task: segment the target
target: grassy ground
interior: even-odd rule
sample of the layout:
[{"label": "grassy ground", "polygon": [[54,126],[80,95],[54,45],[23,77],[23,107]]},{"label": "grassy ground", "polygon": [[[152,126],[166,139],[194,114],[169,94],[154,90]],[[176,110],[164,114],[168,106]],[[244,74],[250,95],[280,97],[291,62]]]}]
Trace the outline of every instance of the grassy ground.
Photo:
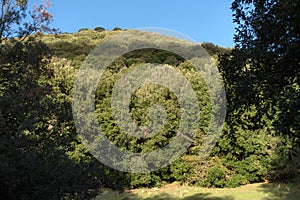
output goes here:
[{"label": "grassy ground", "polygon": [[184,200],[300,200],[300,189],[299,185],[293,184],[276,184],[264,183],[252,184],[244,186],[237,188],[226,188],[222,189],[206,188],[199,187],[181,186],[175,183],[173,184],[167,185],[161,188],[143,189],[139,189],[126,191],[121,194],[117,192],[107,189],[103,189],[101,195],[96,198],[96,200],[102,200],[106,199],[113,200],[175,200],[179,199]]}]

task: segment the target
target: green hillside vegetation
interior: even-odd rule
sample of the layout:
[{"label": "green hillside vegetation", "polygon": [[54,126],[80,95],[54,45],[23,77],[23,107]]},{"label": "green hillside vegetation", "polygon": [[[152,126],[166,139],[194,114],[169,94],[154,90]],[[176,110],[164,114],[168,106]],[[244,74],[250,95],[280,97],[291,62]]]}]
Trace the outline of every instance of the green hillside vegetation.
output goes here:
[{"label": "green hillside vegetation", "polygon": [[[164,87],[153,85],[142,87],[131,97],[132,117],[142,125],[149,124],[149,116],[145,114],[154,103],[162,105],[166,108],[167,118],[163,131],[151,139],[138,139],[121,132],[114,121],[110,108],[110,100],[113,87],[115,83],[122,75],[127,70],[139,64],[152,62],[170,65],[180,70],[190,82],[197,93],[200,109],[199,115],[205,116],[200,123],[196,138],[186,154],[172,164],[157,171],[144,174],[132,174],[117,171],[105,166],[93,158],[82,143],[75,130],[71,107],[73,83],[76,73],[87,55],[104,39],[122,31],[106,31],[83,30],[73,34],[60,34],[40,35],[40,44],[44,43],[43,47],[48,53],[48,57],[44,62],[43,70],[35,81],[36,86],[26,84],[30,73],[43,69],[40,67],[31,72],[24,73],[23,84],[17,86],[11,85],[14,89],[13,93],[7,87],[12,80],[7,76],[2,78],[7,83],[2,85],[2,95],[6,94],[5,98],[1,98],[1,105],[7,105],[13,101],[16,106],[4,112],[14,114],[16,122],[20,124],[6,129],[18,131],[21,142],[27,141],[34,144],[38,144],[37,148],[41,155],[37,157],[30,157],[30,163],[27,158],[8,158],[10,162],[22,169],[37,167],[34,182],[41,180],[48,184],[47,178],[51,179],[54,174],[62,176],[69,189],[60,191],[64,194],[72,193],[73,188],[79,187],[82,194],[72,194],[79,198],[88,191],[92,196],[97,193],[96,188],[105,187],[121,190],[128,188],[151,187],[156,187],[176,181],[186,184],[209,187],[234,187],[250,183],[255,183],[270,179],[281,179],[285,176],[293,177],[297,171],[297,167],[291,164],[287,166],[288,160],[283,160],[280,153],[289,151],[289,139],[274,135],[273,121],[268,120],[267,116],[261,116],[267,126],[257,129],[250,119],[256,116],[257,110],[253,107],[240,113],[229,113],[223,134],[215,148],[211,151],[209,156],[199,158],[198,154],[210,119],[209,114],[211,109],[209,96],[206,85],[200,74],[196,73],[192,66],[182,58],[170,52],[153,49],[146,49],[129,53],[116,60],[105,72],[96,92],[96,111],[102,128],[111,141],[121,148],[136,152],[146,152],[165,146],[174,135],[178,126],[180,111],[180,107],[174,94]],[[231,51],[205,42],[202,46],[211,54],[215,61],[219,65],[218,57]],[[44,194],[43,184],[39,184],[35,190],[39,192],[35,195]],[[17,179],[21,185],[15,185],[16,189],[23,186],[26,176],[19,180],[20,174]],[[49,195],[56,190],[56,186],[47,185]],[[21,189],[20,193],[23,197],[34,195]],[[36,154],[36,150],[29,146],[25,153],[29,151]],[[17,111],[22,111],[25,115],[21,120]],[[14,175],[16,169],[6,168]],[[23,95],[15,94],[17,87]],[[31,50],[42,46],[30,46]],[[3,67],[2,71],[9,70],[13,69]],[[40,160],[40,156],[46,157],[46,160]],[[25,44],[32,45],[29,39]],[[46,178],[43,171],[48,171]],[[76,178],[76,182],[69,183]],[[40,92],[30,93],[35,90]],[[23,174],[27,172],[18,171]],[[51,167],[52,163],[56,168]],[[14,182],[17,180],[9,179]]]},{"label": "green hillside vegetation", "polygon": [[[103,121],[102,128],[107,136],[120,147],[135,152],[145,152],[165,146],[176,131],[180,112],[176,97],[166,88],[156,85],[151,85],[146,88],[140,88],[131,99],[132,107],[132,117],[137,120],[141,124],[149,124],[149,117],[145,114],[149,108],[154,103],[162,105],[166,108],[168,115],[163,133],[156,135],[154,138],[145,140],[143,139],[130,138],[126,133],[121,133],[114,120],[110,108],[110,100],[112,91],[114,84],[128,69],[133,67],[138,64],[151,62],[172,65],[179,69],[192,84],[197,93],[201,108],[200,115],[206,116],[199,125],[198,139],[190,149],[188,155],[183,157],[172,165],[158,171],[143,175],[125,174],[127,179],[122,176],[120,172],[108,172],[113,173],[123,181],[128,181],[125,185],[120,186],[134,188],[142,186],[147,187],[156,186],[178,180],[183,182],[188,181],[200,184],[192,174],[197,173],[193,171],[194,165],[201,165],[198,156],[198,151],[201,146],[201,141],[209,122],[210,104],[210,99],[205,84],[200,75],[192,71],[193,67],[183,59],[172,53],[160,50],[152,49],[146,49],[139,51],[135,51],[127,54],[115,61],[105,72],[96,92],[96,110],[99,117],[99,121]],[[72,68],[74,75],[79,68],[81,63],[87,54],[98,44],[105,38],[118,33],[118,31],[105,31],[99,32],[92,30],[83,30],[74,34],[52,35],[43,36],[42,39],[47,45],[55,58],[56,62],[60,62],[69,63],[69,66],[61,66],[60,72],[68,68]],[[207,44],[210,48],[210,53],[215,52],[214,56],[218,55],[217,48],[220,52],[229,51],[211,44]],[[66,84],[71,85],[72,81]],[[68,72],[69,76],[73,74]],[[86,45],[87,43],[93,45]]]},{"label": "green hillside vegetation", "polygon": [[[149,114],[152,106],[158,104],[165,108],[166,120],[160,132],[151,138],[139,138],[131,136],[118,127],[111,110],[111,101],[113,89],[117,81],[128,71],[149,63],[158,63],[168,68],[175,68],[187,79],[195,91],[199,106],[199,113],[190,114],[202,116],[196,126],[195,137],[191,145],[183,155],[173,163],[158,170],[147,173],[124,173],[106,166],[95,158],[84,145],[76,130],[72,108],[72,100],[74,92],[74,81],[83,62],[96,46],[105,40],[117,34],[132,31],[115,28],[109,32],[98,26],[94,30],[82,29],[75,33],[61,33],[53,32],[48,27],[51,17],[46,11],[32,19],[41,20],[41,27],[28,24],[22,24],[20,20],[25,16],[27,1],[17,1],[15,9],[19,12],[7,12],[13,23],[7,25],[5,20],[0,22],[0,73],[0,157],[0,199],[79,199],[106,198],[107,194],[125,198],[156,199],[161,195],[161,199],[178,198],[167,192],[141,195],[143,188],[155,188],[177,183],[184,186],[178,186],[179,190],[195,191],[194,195],[178,194],[183,199],[215,199],[241,199],[229,189],[221,190],[216,188],[232,188],[252,183],[271,182],[289,182],[286,187],[291,189],[276,190],[273,186],[255,185],[255,191],[248,192],[260,199],[293,198],[299,191],[293,182],[299,175],[300,170],[299,147],[300,102],[299,67],[299,33],[294,30],[299,30],[299,3],[290,0],[265,2],[260,0],[250,1],[234,0],[232,6],[234,21],[237,25],[235,40],[236,46],[231,49],[223,48],[210,43],[194,44],[174,38],[170,40],[186,44],[189,49],[196,50],[202,46],[211,56],[212,61],[217,65],[225,85],[227,104],[226,120],[221,135],[213,149],[205,156],[198,156],[207,133],[213,110],[212,97],[208,90],[208,84],[192,64],[180,56],[168,51],[151,48],[132,51],[121,56],[108,66],[97,86],[95,97],[95,107],[97,119],[105,135],[121,149],[137,153],[149,152],[169,144],[178,129],[182,111],[175,93],[162,85],[152,84],[138,88],[130,98],[130,115],[142,128],[152,123]],[[207,191],[207,187],[213,188],[214,195],[202,194]],[[153,116],[161,117],[161,113],[155,109]],[[156,39],[164,41],[165,37],[156,35]],[[227,197],[222,198],[217,193],[222,191]],[[149,135],[149,129],[138,130]],[[131,194],[119,194],[130,189]],[[207,64],[203,70],[209,70],[211,66]],[[14,33],[12,24],[18,27]],[[256,192],[261,188],[266,192]],[[88,120],[90,116],[82,116]],[[267,193],[271,196],[263,197]]]}]

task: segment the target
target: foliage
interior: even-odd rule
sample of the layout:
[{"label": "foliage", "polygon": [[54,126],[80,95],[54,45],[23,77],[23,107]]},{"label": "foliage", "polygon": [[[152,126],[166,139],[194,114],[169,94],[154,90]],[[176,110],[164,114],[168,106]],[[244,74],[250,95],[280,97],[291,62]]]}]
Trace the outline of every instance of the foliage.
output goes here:
[{"label": "foliage", "polygon": [[[76,134],[70,105],[73,82],[75,71],[66,59],[51,58],[48,47],[38,38],[43,33],[30,34],[37,31],[50,31],[48,24],[53,17],[46,11],[47,4],[35,8],[30,14],[33,19],[33,24],[25,21],[27,10],[27,1],[1,1],[2,12],[0,25],[2,29],[0,44],[0,135],[1,140],[0,147],[1,156],[0,171],[0,199],[75,199],[90,198],[95,195],[99,182],[90,174],[96,163],[81,144]],[[15,36],[19,38],[9,38]]]},{"label": "foliage", "polygon": [[229,52],[231,50],[229,49],[215,45],[215,44],[207,42],[203,43],[200,45],[207,51],[209,55],[214,56],[214,55],[218,55],[218,56]]},{"label": "foliage", "polygon": [[71,61],[71,65],[77,69],[79,68],[86,57],[104,38],[114,34],[113,32],[109,32],[105,31],[99,32],[92,30],[87,29],[76,33],[70,34],[51,34],[42,36],[42,41],[46,43],[49,48],[52,55],[61,58],[67,59]]},{"label": "foliage", "polygon": [[115,27],[111,30],[114,31],[116,31],[123,30],[119,27]]},{"label": "foliage", "polygon": [[[48,12],[42,12],[48,5],[37,7],[31,14],[38,24],[22,23],[27,12],[27,1],[2,1],[2,7],[12,5],[13,12],[4,14],[9,18],[1,18],[0,59],[0,136],[1,140],[0,191],[4,198],[29,199],[76,199],[91,198],[101,186],[121,190],[125,188],[152,187],[175,181],[210,187],[234,187],[267,179],[281,179],[296,176],[299,162],[291,162],[289,158],[296,151],[299,140],[299,60],[299,41],[297,17],[298,2],[290,1],[265,1],[261,0],[247,1],[235,0],[232,5],[237,29],[235,38],[237,46],[230,50],[208,43],[201,44],[214,59],[221,55],[218,65],[226,85],[228,108],[225,127],[222,135],[209,157],[199,158],[198,154],[205,136],[210,119],[211,104],[207,86],[200,74],[183,58],[171,52],[155,49],[142,49],[125,54],[114,61],[103,74],[96,91],[96,113],[102,129],[110,140],[122,149],[137,153],[151,151],[165,146],[176,133],[179,125],[180,113],[180,106],[174,93],[163,86],[152,84],[138,88],[130,98],[130,115],[140,125],[145,127],[150,124],[151,119],[148,114],[152,106],[158,104],[164,106],[166,113],[166,120],[162,130],[152,138],[136,138],[121,131],[112,116],[111,107],[112,90],[119,78],[131,69],[141,64],[152,62],[174,67],[183,74],[195,90],[199,102],[201,119],[198,128],[196,138],[186,154],[170,165],[159,170],[145,174],[132,174],[116,171],[96,161],[83,145],[75,130],[72,114],[71,103],[74,77],[82,62],[94,47],[107,37],[118,33],[119,28],[113,28],[117,31],[106,31],[101,27],[97,27],[93,30],[83,29],[73,34],[56,34],[44,35],[40,33],[28,36],[31,32],[50,31],[48,27],[52,17]],[[17,29],[9,29],[9,24],[21,24]],[[148,134],[152,130],[143,129],[143,133]],[[153,113],[160,117],[162,113]],[[21,37],[7,39],[12,36]]]},{"label": "foliage", "polygon": [[[101,82],[99,83],[96,95],[96,108],[100,122],[102,122],[102,128],[110,139],[120,147],[135,152],[146,152],[164,146],[172,136],[173,129],[176,130],[177,116],[179,106],[174,95],[164,88],[160,86],[154,85],[139,88],[131,98],[131,114],[133,118],[141,124],[145,124],[149,123],[149,118],[147,109],[154,103],[161,103],[167,110],[168,116],[173,117],[166,121],[167,126],[163,133],[153,138],[144,140],[131,137],[119,130],[112,116],[110,108],[110,103],[111,93],[115,83],[127,70],[139,64],[152,62],[172,65],[179,69],[192,84],[197,93],[201,107],[201,116],[206,116],[210,109],[209,98],[205,85],[200,75],[195,74],[192,66],[181,57],[170,52],[154,49],[143,49],[125,54],[110,65],[103,75]],[[147,187],[160,185],[165,182],[171,182],[176,180],[192,184],[205,185],[205,180],[214,179],[214,173],[208,172],[210,168],[216,165],[221,166],[226,172],[226,179],[221,179],[227,184],[222,184],[212,181],[211,186],[222,186],[231,187],[250,182],[255,182],[261,180],[265,177],[266,166],[272,162],[261,162],[265,165],[254,178],[246,178],[252,172],[242,169],[252,162],[242,160],[248,156],[260,152],[260,158],[264,159],[265,153],[264,145],[268,145],[265,141],[271,140],[262,130],[263,136],[259,137],[259,134],[253,134],[259,138],[251,138],[251,130],[245,136],[243,127],[251,128],[251,124],[245,119],[239,129],[235,129],[227,128],[227,132],[235,132],[242,137],[238,147],[233,149],[231,143],[226,146],[223,145],[224,138],[219,144],[219,147],[216,148],[215,153],[219,152],[221,147],[223,157],[230,159],[234,158],[238,161],[243,161],[243,164],[226,164],[226,159],[224,160],[225,164],[220,161],[216,162],[214,160],[206,161],[201,160],[196,156],[201,148],[202,140],[209,118],[203,118],[199,128],[199,134],[188,152],[191,155],[195,155],[194,159],[182,159],[163,169],[143,175],[139,174],[125,174],[112,170],[107,169],[106,174],[118,181],[106,181],[106,184],[116,188],[123,188],[116,185],[122,181],[123,186],[134,188],[143,186]],[[71,58],[76,58],[77,52],[83,50],[87,53],[93,48],[86,45],[86,43],[95,45],[103,39],[112,33],[106,32],[98,33],[92,30],[88,30],[75,34],[59,35],[55,37],[50,35],[43,37],[52,51],[56,56]],[[211,52],[220,54],[224,52],[229,53],[222,49],[218,50],[217,46],[212,45]],[[244,113],[243,119],[247,117],[252,116],[255,109],[252,109],[248,114]],[[226,154],[226,149],[236,153],[231,156]],[[63,45],[56,46],[60,43],[68,43],[70,47]],[[73,49],[72,45],[77,46],[73,51],[68,51],[69,47]],[[71,63],[75,68],[79,68],[80,61],[75,65]],[[233,120],[232,123],[241,123]],[[250,147],[249,144],[256,144]],[[269,145],[275,145],[275,142]],[[245,153],[245,148],[248,149]]]},{"label": "foliage", "polygon": [[192,170],[190,164],[188,162],[184,162],[184,160],[183,159],[179,159],[179,160],[173,163],[170,168],[171,174],[173,178],[177,181],[179,181],[183,183],[187,182],[188,178],[191,176]]},{"label": "foliage", "polygon": [[2,43],[2,40],[8,38],[13,37],[17,37],[22,38],[27,36],[33,33],[40,32],[54,32],[57,30],[49,27],[53,17],[47,10],[51,5],[50,1],[45,1],[39,6],[35,5],[31,11],[28,11],[27,7],[28,7],[28,0],[1,0],[0,9],[0,43]]},{"label": "foliage", "polygon": [[[0,124],[1,128],[1,153],[0,176],[1,182],[0,187],[3,198],[31,199],[90,198],[97,192],[97,188],[101,186],[110,187],[121,191],[126,187],[134,188],[142,186],[158,186],[164,183],[179,180],[185,182],[191,172],[189,164],[179,161],[170,166],[148,174],[128,174],[119,172],[104,166],[93,158],[82,144],[75,131],[71,109],[71,100],[74,77],[83,59],[94,46],[113,33],[109,32],[98,32],[90,30],[74,34],[65,34],[45,35],[41,33],[29,36],[21,40],[13,39],[1,44],[1,82],[0,86],[1,106]],[[163,64],[173,64],[185,74],[197,91],[201,103],[206,106],[202,112],[207,112],[210,108],[209,103],[203,103],[209,101],[203,80],[191,72],[192,68],[188,63],[184,63],[182,58],[169,52],[153,50],[149,49],[139,53],[134,51],[131,55],[126,55],[115,62],[111,68],[106,73],[112,79],[103,83],[105,87],[111,88],[111,83],[129,67],[141,63],[148,62],[149,57]],[[133,116],[147,123],[148,118],[142,115],[145,108],[143,104],[148,101],[155,102],[150,92],[156,92],[160,102],[166,105],[170,118],[168,128],[176,128],[176,119],[178,107],[175,96],[165,88],[152,85],[149,89],[141,88],[132,98],[132,103],[136,105],[132,111]],[[152,140],[148,140],[141,144],[135,143],[129,147],[136,151],[149,151],[156,147],[162,147],[171,136],[166,129],[165,133]],[[200,128],[204,130],[208,119],[203,118]],[[109,93],[103,93],[108,96],[99,97],[99,101],[104,98],[109,97]],[[122,145],[127,148],[126,143],[131,140],[124,140]],[[107,127],[108,135],[113,130]],[[199,131],[199,137],[204,132]],[[201,140],[195,146],[201,145]],[[103,113],[104,116],[110,113]],[[108,119],[107,124],[111,123]],[[111,127],[116,126],[112,123]]]},{"label": "foliage", "polygon": [[95,27],[94,30],[98,32],[106,31],[105,30],[105,28],[101,27]]},{"label": "foliage", "polygon": [[274,120],[274,124],[277,133],[291,138],[296,145],[298,143],[300,110],[299,105],[299,55],[299,35],[296,30],[299,30],[299,1],[270,1],[259,0],[242,3],[244,1],[234,1],[232,7],[235,16],[234,20],[238,26],[237,33],[235,37],[236,42],[239,48],[239,53],[235,54],[240,61],[239,65],[246,64],[247,71],[237,67],[235,70],[244,75],[248,86],[242,84],[250,93],[238,94],[241,98],[250,98],[251,96],[252,101],[243,102],[248,108],[251,103],[258,107],[258,116],[261,117],[263,113],[270,113],[267,119]]},{"label": "foliage", "polygon": [[223,170],[223,166],[219,165],[214,165],[214,166],[208,169],[207,172],[207,177],[203,183],[203,185],[209,187],[213,186],[217,187],[221,187],[221,188],[225,186],[226,182],[226,173],[224,169]]},{"label": "foliage", "polygon": [[68,64],[67,60],[54,60],[50,61],[47,57],[47,48],[42,43],[30,38],[22,42],[10,43],[5,52],[1,51],[1,89],[0,93],[1,99],[1,143],[0,147],[1,151],[1,171],[0,175],[1,183],[1,195],[6,195],[6,198],[27,199],[59,199],[63,197],[83,198],[90,194],[90,189],[96,186],[94,178],[89,175],[89,169],[92,158],[81,145],[75,133],[72,117],[70,101],[74,71]]},{"label": "foliage", "polygon": [[[299,121],[300,117],[299,100],[299,57],[294,53],[299,52],[299,35],[295,32],[299,27],[298,19],[299,15],[299,3],[294,1],[267,1],[263,0],[245,1],[237,0],[232,3],[232,9],[234,13],[234,21],[237,25],[237,31],[235,35],[236,47],[229,53],[224,54],[220,60],[220,70],[224,78],[228,103],[226,123],[227,127],[212,154],[223,157],[225,166],[237,172],[251,182],[261,181],[265,179],[272,179],[276,177],[286,181],[291,174],[295,174],[295,170],[290,171],[278,166],[294,165],[296,169],[300,166],[293,157],[297,155],[297,150],[299,143]],[[285,175],[281,174],[286,171]]]},{"label": "foliage", "polygon": [[86,28],[80,28],[78,31],[78,33],[83,31],[87,31],[91,29]]},{"label": "foliage", "polygon": [[[161,105],[165,108],[166,114],[166,120],[161,131],[152,137],[148,138],[136,138],[125,133],[119,129],[112,115],[111,106],[111,99],[112,91],[116,83],[123,74],[131,68],[140,63],[144,63],[153,60],[158,63],[170,62],[170,56],[173,60],[173,64],[177,62],[177,69],[181,71],[189,81],[196,92],[201,106],[201,116],[207,116],[210,111],[210,98],[205,84],[199,73],[194,72],[192,66],[186,62],[182,62],[182,58],[165,51],[153,49],[143,49],[143,50],[132,52],[124,55],[109,66],[102,76],[96,92],[96,111],[98,115],[98,120],[100,123],[103,131],[110,140],[120,148],[137,153],[153,151],[158,148],[161,148],[168,144],[169,140],[174,136],[179,125],[180,106],[174,93],[165,87],[153,84],[142,86],[131,96],[130,106],[131,117],[141,126],[149,125],[150,121],[149,114],[149,108],[155,104]],[[177,162],[163,169],[143,175],[130,174],[131,180],[131,187],[150,186],[156,185],[163,181],[169,182],[176,180],[185,181],[188,177],[190,170],[188,163],[183,163]],[[210,118],[203,117],[199,125],[198,136],[199,140],[205,134]],[[151,129],[140,130],[145,134],[151,134]],[[201,145],[201,141],[198,141],[194,147]],[[158,113],[153,116],[162,116]]]}]

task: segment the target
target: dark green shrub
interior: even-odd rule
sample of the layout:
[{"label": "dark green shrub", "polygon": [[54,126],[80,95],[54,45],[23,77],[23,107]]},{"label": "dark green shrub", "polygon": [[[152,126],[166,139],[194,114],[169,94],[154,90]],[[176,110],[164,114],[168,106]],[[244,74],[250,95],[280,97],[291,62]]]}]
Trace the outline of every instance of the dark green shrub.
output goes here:
[{"label": "dark green shrub", "polygon": [[81,28],[77,31],[80,32],[90,30],[87,28]]},{"label": "dark green shrub", "polygon": [[161,180],[161,178],[153,173],[149,173],[145,174],[132,174],[131,177],[130,187],[132,188],[147,187],[151,187],[158,186],[158,185]]},{"label": "dark green shrub", "polygon": [[111,30],[114,31],[116,31],[123,30],[119,27],[115,27]]},{"label": "dark green shrub", "polygon": [[179,159],[179,160],[172,164],[170,168],[170,171],[172,176],[176,181],[185,182],[186,182],[191,175],[192,171],[191,167],[188,163],[181,159]]},{"label": "dark green shrub", "polygon": [[208,187],[214,187],[223,188],[226,184],[226,172],[224,168],[224,166],[220,165],[215,165],[207,170],[207,176],[205,180],[203,181],[202,185]]},{"label": "dark green shrub", "polygon": [[241,185],[245,185],[245,184],[249,183],[246,177],[240,174],[233,174],[226,182],[225,187],[227,187],[232,188],[237,187]]},{"label": "dark green shrub", "polygon": [[105,30],[105,28],[101,27],[95,27],[94,30],[98,32],[106,31]]}]

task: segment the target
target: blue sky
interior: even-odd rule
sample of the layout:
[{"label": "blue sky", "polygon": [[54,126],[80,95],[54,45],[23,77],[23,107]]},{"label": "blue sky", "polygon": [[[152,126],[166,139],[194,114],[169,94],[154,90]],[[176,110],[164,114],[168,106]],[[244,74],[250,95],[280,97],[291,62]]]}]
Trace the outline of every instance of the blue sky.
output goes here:
[{"label": "blue sky", "polygon": [[[232,22],[232,14],[230,8],[231,0],[104,0],[52,0],[53,7],[49,10],[54,16],[53,27],[59,28],[63,32],[75,32],[82,28],[94,28],[98,26],[109,30],[118,27],[126,29],[130,29],[144,27],[158,27],[172,29],[187,35],[192,38],[197,42],[211,42],[220,46],[231,47],[235,44],[233,43],[234,25]],[[29,4],[37,2],[41,2],[41,0],[30,0]]]}]

